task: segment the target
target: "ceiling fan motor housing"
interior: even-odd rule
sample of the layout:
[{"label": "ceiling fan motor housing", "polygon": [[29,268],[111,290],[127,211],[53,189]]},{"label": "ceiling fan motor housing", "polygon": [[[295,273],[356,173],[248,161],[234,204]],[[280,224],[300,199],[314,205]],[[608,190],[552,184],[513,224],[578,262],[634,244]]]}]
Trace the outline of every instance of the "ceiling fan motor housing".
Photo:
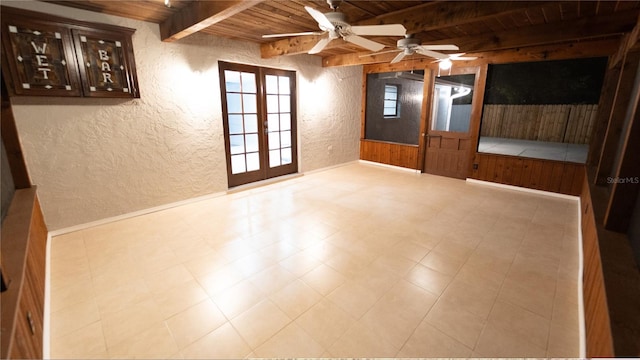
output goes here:
[{"label": "ceiling fan motor housing", "polygon": [[419,39],[406,37],[397,41],[397,47],[404,50],[409,49],[413,49],[421,45]]},{"label": "ceiling fan motor housing", "polygon": [[[347,18],[345,14],[340,12],[330,12],[324,14],[329,21],[335,26],[335,31],[341,36],[349,35],[350,25],[347,21]],[[330,31],[330,29],[325,29],[321,26],[320,26],[322,30],[326,31]]]}]

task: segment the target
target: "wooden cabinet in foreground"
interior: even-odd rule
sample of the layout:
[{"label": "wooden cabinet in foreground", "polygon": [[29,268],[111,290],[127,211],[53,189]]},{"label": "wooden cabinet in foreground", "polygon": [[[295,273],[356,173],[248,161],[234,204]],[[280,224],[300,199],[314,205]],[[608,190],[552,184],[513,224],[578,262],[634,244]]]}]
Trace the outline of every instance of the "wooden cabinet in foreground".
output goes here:
[{"label": "wooden cabinet in foreground", "polygon": [[103,24],[85,22],[2,6],[0,11],[2,27],[2,66],[8,85],[10,95],[107,97],[134,98],[140,97],[138,89],[134,55],[131,38],[136,30],[127,28]]},{"label": "wooden cabinet in foreground", "polygon": [[45,279],[45,262],[47,230],[38,200],[35,187],[16,190],[8,212],[2,224],[1,254],[3,279],[6,283],[6,290],[0,294],[0,308],[2,317],[0,319],[0,359],[41,359],[43,355],[43,330]]}]

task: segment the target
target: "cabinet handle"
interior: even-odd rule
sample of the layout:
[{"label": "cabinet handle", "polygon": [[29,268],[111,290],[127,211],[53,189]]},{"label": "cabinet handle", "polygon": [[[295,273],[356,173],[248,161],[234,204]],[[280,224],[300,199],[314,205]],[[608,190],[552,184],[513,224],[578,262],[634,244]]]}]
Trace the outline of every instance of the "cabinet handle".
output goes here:
[{"label": "cabinet handle", "polygon": [[35,329],[35,325],[33,320],[32,315],[30,311],[27,311],[26,317],[30,327],[30,332],[31,330],[32,335],[35,335],[36,331]]}]

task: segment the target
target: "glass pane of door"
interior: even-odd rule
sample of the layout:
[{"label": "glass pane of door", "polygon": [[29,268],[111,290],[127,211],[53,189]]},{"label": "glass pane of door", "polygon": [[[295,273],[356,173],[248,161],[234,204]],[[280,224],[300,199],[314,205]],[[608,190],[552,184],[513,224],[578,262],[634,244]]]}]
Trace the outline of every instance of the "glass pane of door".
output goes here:
[{"label": "glass pane of door", "polygon": [[267,104],[267,123],[269,158],[269,165],[271,168],[292,163],[292,156],[291,131],[289,131],[291,127],[291,93],[290,80],[288,76],[268,75],[265,76]]},{"label": "glass pane of door", "polygon": [[259,133],[257,123],[258,114],[256,77],[256,73],[229,70],[225,70],[224,72],[229,140],[231,159],[231,174],[239,174],[260,169],[259,152],[259,145],[258,141]]},{"label": "glass pane of door", "polygon": [[474,82],[475,78],[474,74],[443,76],[435,78],[435,83],[433,95],[433,113],[431,130],[438,131],[446,131],[467,133],[469,130],[471,115]]}]

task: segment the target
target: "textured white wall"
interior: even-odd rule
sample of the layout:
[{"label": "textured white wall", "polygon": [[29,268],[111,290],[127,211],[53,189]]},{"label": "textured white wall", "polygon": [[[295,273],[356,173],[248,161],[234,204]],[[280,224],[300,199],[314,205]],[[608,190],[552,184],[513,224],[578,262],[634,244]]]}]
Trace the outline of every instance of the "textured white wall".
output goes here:
[{"label": "textured white wall", "polygon": [[302,55],[260,60],[259,45],[197,34],[173,43],[161,43],[158,25],[39,2],[3,0],[1,4],[75,19],[112,24],[137,29],[133,40],[141,98],[132,100],[72,98],[20,97],[11,99],[26,162],[33,182],[37,185],[47,224],[50,230],[60,229],[190,198],[226,190],[227,182],[217,60],[259,65],[298,71],[298,126],[299,172],[308,171],[359,159],[359,149],[362,67],[322,68],[319,57]]}]

